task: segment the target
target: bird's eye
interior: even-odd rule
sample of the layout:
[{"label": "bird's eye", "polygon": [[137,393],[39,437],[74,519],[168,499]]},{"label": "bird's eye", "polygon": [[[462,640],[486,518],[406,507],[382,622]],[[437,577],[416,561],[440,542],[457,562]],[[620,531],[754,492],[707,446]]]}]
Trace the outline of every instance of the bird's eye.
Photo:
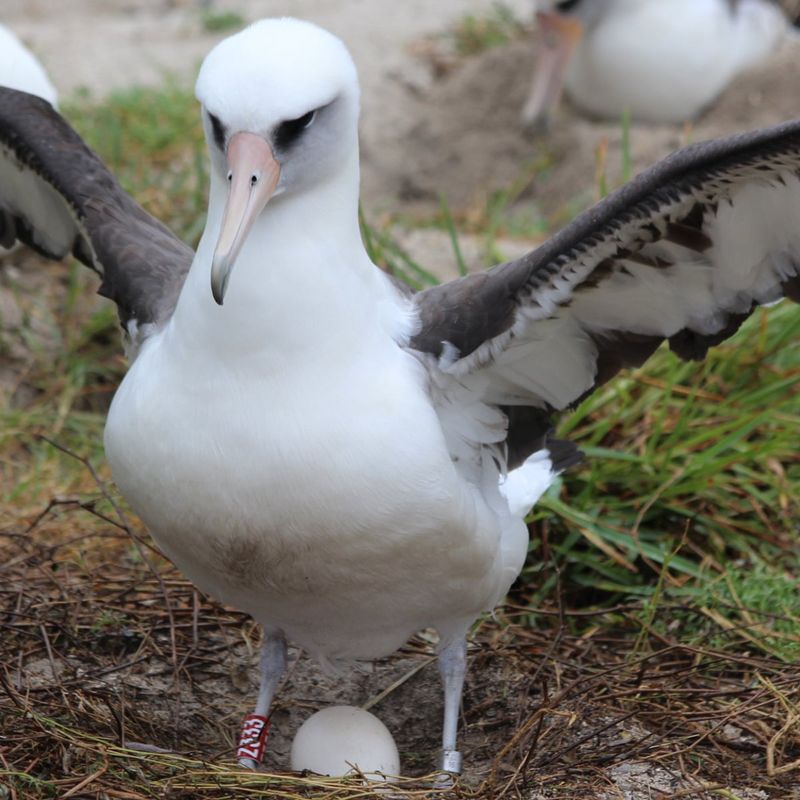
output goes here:
[{"label": "bird's eye", "polygon": [[306,129],[311,125],[316,116],[316,110],[312,110],[298,118],[284,121],[277,126],[274,133],[274,144],[279,149],[286,149],[295,143]]},{"label": "bird's eye", "polygon": [[554,5],[559,12],[567,13],[575,9],[575,8],[581,0],[562,0]]},{"label": "bird's eye", "polygon": [[226,134],[225,127],[219,118],[212,114],[208,113],[209,120],[211,124],[214,141],[221,151],[225,151],[225,142]]}]

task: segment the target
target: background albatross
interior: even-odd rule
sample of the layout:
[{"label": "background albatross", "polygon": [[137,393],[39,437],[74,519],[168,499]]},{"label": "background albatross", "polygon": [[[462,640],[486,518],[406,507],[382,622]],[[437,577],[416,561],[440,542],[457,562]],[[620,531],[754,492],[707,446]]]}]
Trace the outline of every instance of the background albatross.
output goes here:
[{"label": "background albatross", "polygon": [[218,45],[205,60],[197,84],[212,166],[207,226],[195,255],[134,202],[49,104],[24,93],[0,90],[0,244],[19,238],[50,258],[73,254],[102,276],[100,292],[116,301],[133,362],[110,408],[104,442],[117,484],[163,549],[202,590],[251,614],[265,627],[261,690],[239,752],[249,766],[261,757],[269,708],[285,664],[287,637],[333,667],[389,654],[419,628],[434,626],[441,635],[440,665],[445,687],[442,767],[455,774],[462,767],[455,734],[466,661],[465,635],[474,618],[500,601],[523,565],[527,546],[525,514],[555,474],[578,458],[572,445],[548,441],[551,413],[568,408],[627,365],[640,365],[665,338],[682,358],[696,358],[734,332],[755,306],[788,296],[800,300],[800,122],[695,146],[674,155],[594,207],[534,252],[516,261],[415,294],[373,266],[361,243],[358,225],[358,84],[352,60],[339,40],[309,23],[286,19],[261,21]]},{"label": "background albatross", "polygon": [[558,102],[563,86],[578,108],[595,117],[617,120],[627,110],[634,120],[649,122],[681,122],[699,115],[738,75],[765,60],[792,28],[781,6],[796,15],[797,3],[792,0],[590,0],[540,0],[538,15],[540,47],[531,90],[522,112],[523,125],[531,127],[547,123]]}]

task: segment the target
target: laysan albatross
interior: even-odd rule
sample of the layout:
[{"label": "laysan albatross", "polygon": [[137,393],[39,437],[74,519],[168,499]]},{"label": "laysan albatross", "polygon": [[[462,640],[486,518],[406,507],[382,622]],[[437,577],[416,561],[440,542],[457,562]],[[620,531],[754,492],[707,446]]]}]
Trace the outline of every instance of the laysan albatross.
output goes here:
[{"label": "laysan albatross", "polygon": [[0,243],[18,238],[51,259],[73,255],[101,275],[100,293],[116,301],[132,362],[108,414],[104,444],[116,483],[166,554],[204,591],[251,614],[264,628],[261,686],[254,715],[247,720],[238,756],[251,767],[261,758],[271,701],[284,668],[287,638],[334,667],[390,654],[419,628],[437,628],[445,694],[441,768],[457,774],[462,766],[455,735],[466,664],[465,635],[476,617],[500,602],[524,563],[528,539],[524,517],[554,475],[578,457],[573,446],[549,440],[551,414],[567,409],[626,366],[641,365],[664,339],[679,357],[693,360],[730,335],[757,305],[800,296],[800,122],[692,146],[664,160],[589,210],[536,250],[513,262],[416,293],[372,265],[361,242],[358,223],[358,81],[353,63],[341,41],[310,23],[282,19],[260,21],[216,46],[203,63],[196,86],[212,164],[208,220],[196,254],[138,206],[49,104],[24,93],[0,90]]},{"label": "laysan albatross", "polygon": [[618,120],[625,111],[641,122],[682,122],[696,117],[740,74],[768,58],[791,29],[790,21],[776,0],[592,0],[538,0],[539,49],[532,85],[522,112],[523,125],[533,129],[547,125],[564,88],[575,106],[594,117]]}]

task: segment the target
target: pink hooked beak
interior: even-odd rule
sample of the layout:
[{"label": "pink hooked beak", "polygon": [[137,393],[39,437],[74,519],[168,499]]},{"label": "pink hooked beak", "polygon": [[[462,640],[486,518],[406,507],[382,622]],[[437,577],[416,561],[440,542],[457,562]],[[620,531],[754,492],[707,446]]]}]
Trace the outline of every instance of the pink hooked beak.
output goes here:
[{"label": "pink hooked beak", "polygon": [[211,277],[212,294],[217,304],[222,305],[230,274],[238,254],[254,222],[275,192],[280,176],[280,167],[269,144],[260,136],[246,132],[240,132],[233,135],[228,144],[226,153],[228,166],[229,191],[219,235],[212,262]]}]

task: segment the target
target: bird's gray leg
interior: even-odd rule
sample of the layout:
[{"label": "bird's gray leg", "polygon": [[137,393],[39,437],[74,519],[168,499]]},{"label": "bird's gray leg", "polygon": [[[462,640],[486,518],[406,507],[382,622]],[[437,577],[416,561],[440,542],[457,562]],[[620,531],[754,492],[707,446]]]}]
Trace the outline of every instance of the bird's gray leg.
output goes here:
[{"label": "bird's gray leg", "polygon": [[439,654],[439,670],[444,686],[444,718],[441,762],[439,767],[442,771],[457,775],[461,773],[462,765],[462,756],[457,747],[457,732],[460,707],[466,671],[466,638],[459,638],[450,642],[442,648]]},{"label": "bird's gray leg", "polygon": [[237,751],[238,763],[244,767],[254,769],[261,763],[269,726],[268,713],[281,678],[285,670],[287,661],[287,644],[283,632],[275,628],[265,628],[260,660],[261,679],[259,692],[254,713],[247,716],[244,721]]}]

